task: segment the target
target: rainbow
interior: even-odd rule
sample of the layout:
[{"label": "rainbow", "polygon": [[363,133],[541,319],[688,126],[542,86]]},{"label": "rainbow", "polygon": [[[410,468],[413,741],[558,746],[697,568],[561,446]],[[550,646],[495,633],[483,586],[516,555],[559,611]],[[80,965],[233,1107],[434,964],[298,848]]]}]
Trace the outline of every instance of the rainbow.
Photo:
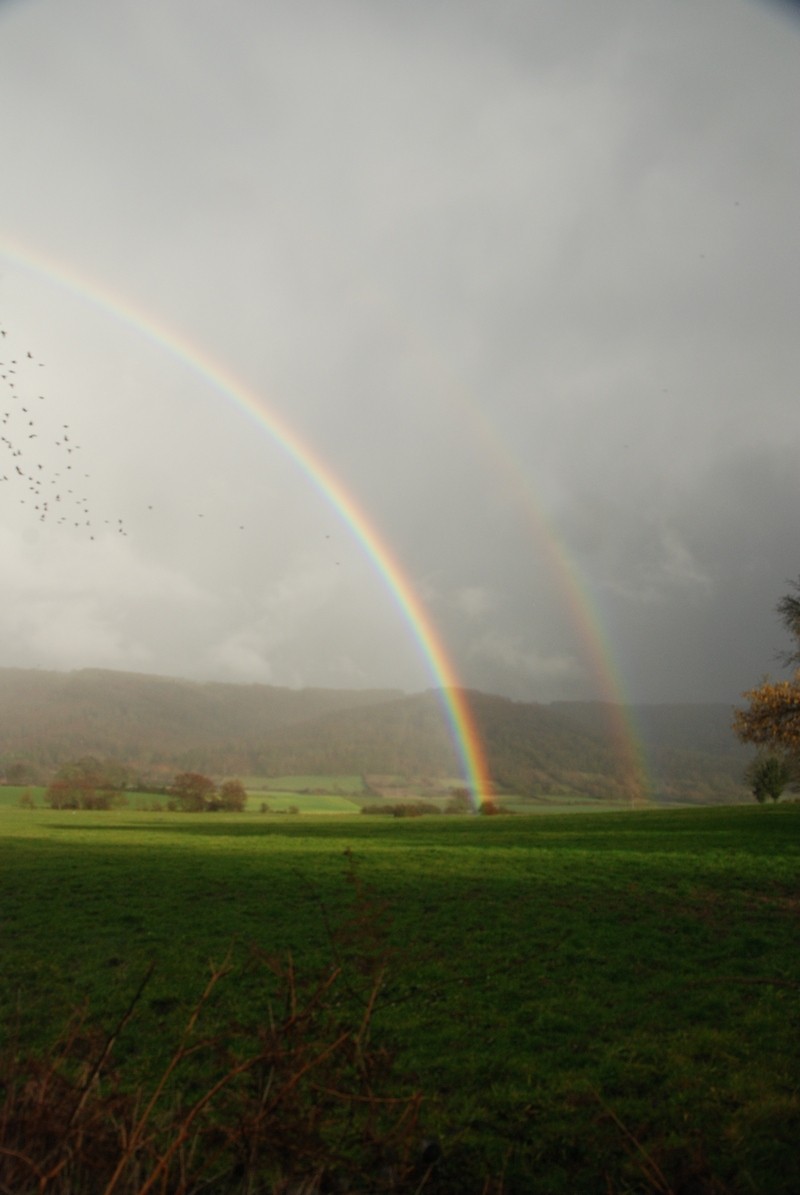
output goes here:
[{"label": "rainbow", "polygon": [[[492,791],[486,756],[466,693],[435,625],[394,553],[359,503],[309,443],[300,438],[263,397],[201,347],[136,308],[130,302],[77,275],[67,267],[28,250],[0,243],[0,253],[18,266],[35,273],[112,314],[164,348],[252,417],[291,459],[348,526],[388,590],[417,643],[440,700],[475,808],[484,794]],[[451,399],[461,427],[471,431],[482,451],[495,460],[497,476],[502,476],[512,488],[544,563],[556,581],[609,713],[613,748],[620,764],[631,806],[644,799],[651,784],[640,736],[635,726],[601,621],[590,600],[585,580],[560,544],[557,531],[544,514],[523,467],[501,439],[479,404],[416,326],[394,313],[393,325],[400,328],[437,373],[437,392],[443,400]],[[379,296],[379,304],[388,309],[385,296]]]},{"label": "rainbow", "polygon": [[[600,619],[590,600],[588,590],[575,565],[564,553],[550,551],[550,564],[565,600],[572,625],[578,629],[608,712],[612,744],[619,763],[626,795],[632,807],[646,801],[648,793],[653,786],[644,747],[622,681],[614,665],[612,651]],[[541,512],[521,467],[507,451],[501,453],[508,461],[509,473],[513,464],[516,485],[527,520],[538,541],[557,543],[549,522]]]},{"label": "rainbow", "polygon": [[409,320],[407,313],[393,309],[385,295],[373,295],[374,301],[382,307],[393,327],[405,337],[418,362],[431,376],[440,401],[451,404],[460,429],[472,435],[483,456],[493,462],[492,477],[503,479],[523,515],[539,555],[562,595],[571,624],[577,633],[608,712],[612,746],[619,763],[626,793],[632,806],[644,801],[653,786],[652,774],[638,728],[599,613],[593,605],[586,580],[563,547],[557,530],[546,514],[523,465],[485,414],[485,407],[463,383],[456,370],[429,340],[421,328]]},{"label": "rainbow", "polygon": [[16,265],[36,273],[111,313],[174,355],[257,422],[301,470],[325,500],[331,504],[356,538],[387,588],[418,645],[439,697],[475,808],[485,794],[491,792],[491,783],[483,745],[465,692],[435,624],[393,552],[356,499],[310,445],[300,437],[267,402],[229,369],[175,330],[158,323],[127,301],[76,275],[70,270],[27,250],[23,252],[0,243],[0,253]]},{"label": "rainbow", "polygon": [[[511,486],[536,544],[543,546],[543,558],[562,595],[571,624],[576,629],[607,708],[613,749],[618,760],[627,797],[633,806],[646,800],[648,792],[653,786],[644,747],[621,678],[615,665],[612,650],[599,615],[592,603],[587,585],[577,566],[561,548],[557,531],[545,514],[519,461],[500,438],[479,407],[472,401],[469,406],[481,447],[495,463],[494,475],[504,477]],[[464,429],[463,407],[460,425]]]}]

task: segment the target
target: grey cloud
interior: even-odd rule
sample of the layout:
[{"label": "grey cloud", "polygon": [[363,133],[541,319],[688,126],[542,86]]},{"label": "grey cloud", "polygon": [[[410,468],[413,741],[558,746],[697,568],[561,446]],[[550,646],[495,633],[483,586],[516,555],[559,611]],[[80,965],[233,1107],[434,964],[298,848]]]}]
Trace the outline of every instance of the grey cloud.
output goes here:
[{"label": "grey cloud", "polygon": [[[7,502],[3,527],[19,584],[10,588],[4,634],[17,663],[98,664],[275,682],[422,686],[431,679],[401,609],[343,517],[274,439],[232,401],[119,316],[1,255],[4,238],[144,311],[231,370],[318,456],[408,574],[467,684],[525,697],[593,696],[606,686],[576,608],[592,611],[626,687],[639,698],[731,698],[772,661],[773,606],[796,567],[794,468],[800,431],[796,398],[800,150],[787,116],[800,102],[796,64],[800,27],[777,6],[705,0],[697,4],[417,3],[135,4],[41,2],[0,11],[0,130],[11,163],[0,199],[0,324],[48,360],[48,403],[80,426],[97,517],[125,518],[129,538],[85,544],[30,525],[23,507]],[[64,556],[81,559],[74,590],[60,583]]]}]

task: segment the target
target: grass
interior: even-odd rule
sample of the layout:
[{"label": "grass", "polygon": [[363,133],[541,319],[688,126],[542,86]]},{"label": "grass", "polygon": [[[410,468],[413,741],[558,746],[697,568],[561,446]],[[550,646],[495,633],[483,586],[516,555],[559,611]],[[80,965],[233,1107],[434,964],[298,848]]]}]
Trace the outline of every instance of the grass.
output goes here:
[{"label": "grass", "polygon": [[285,811],[290,809],[300,814],[351,814],[358,813],[360,807],[358,803],[344,796],[322,793],[313,793],[309,794],[292,790],[275,789],[259,796],[250,795],[248,799],[248,811],[258,811],[265,802],[271,812]]},{"label": "grass", "polygon": [[209,962],[232,954],[233,973],[205,1012],[212,1028],[263,1021],[268,987],[254,957],[293,955],[299,974],[321,974],[341,946],[330,935],[350,907],[349,859],[369,889],[392,955],[372,1032],[396,1057],[398,1092],[422,1091],[422,1120],[444,1149],[436,1180],[442,1190],[568,1193],[671,1191],[779,1195],[799,1190],[800,960],[796,944],[800,901],[800,804],[780,806],[557,815],[541,818],[395,819],[146,814],[142,812],[76,813],[0,808],[0,920],[3,950],[0,1020],[21,1047],[48,1048],[74,1007],[84,1003],[92,1020],[105,1028],[117,1023],[151,963],[156,967],[129,1032],[120,1034],[115,1053],[129,1083],[159,1074],[209,975]]},{"label": "grass", "polygon": [[23,786],[0,785],[0,808],[9,807],[19,807],[21,796],[28,795],[36,804],[41,805],[44,801],[44,788],[40,786],[27,785]]}]

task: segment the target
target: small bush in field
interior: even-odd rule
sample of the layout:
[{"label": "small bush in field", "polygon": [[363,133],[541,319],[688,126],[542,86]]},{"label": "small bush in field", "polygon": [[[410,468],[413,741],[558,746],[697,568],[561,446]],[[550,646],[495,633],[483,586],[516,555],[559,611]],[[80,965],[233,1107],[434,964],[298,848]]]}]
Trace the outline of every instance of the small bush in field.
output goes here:
[{"label": "small bush in field", "polygon": [[384,815],[399,818],[417,817],[434,814],[440,814],[440,808],[432,802],[420,800],[419,801],[384,803],[362,806],[361,813],[371,815]]}]

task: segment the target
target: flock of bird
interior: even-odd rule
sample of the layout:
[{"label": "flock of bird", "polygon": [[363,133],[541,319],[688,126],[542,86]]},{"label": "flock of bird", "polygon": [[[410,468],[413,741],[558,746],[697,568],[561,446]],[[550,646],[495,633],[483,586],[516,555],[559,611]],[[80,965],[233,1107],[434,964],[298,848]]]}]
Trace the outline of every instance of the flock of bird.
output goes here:
[{"label": "flock of bird", "polygon": [[[0,488],[0,494],[9,486],[19,505],[27,508],[39,523],[71,528],[92,541],[104,534],[128,536],[126,521],[118,515],[101,517],[90,497],[91,477],[80,457],[81,448],[70,423],[58,421],[58,414],[43,392],[42,374],[38,373],[45,365],[28,349],[15,349],[6,328],[0,325]],[[145,508],[150,515],[155,508],[149,503]],[[203,520],[205,512],[198,512],[196,517]],[[244,532],[244,524],[238,524],[239,530]]]},{"label": "flock of bird", "polygon": [[[39,406],[47,402],[38,370],[44,368],[29,349],[15,350],[8,337],[7,328],[0,326],[0,485],[12,487],[19,505],[28,507],[38,521],[70,526],[83,531],[93,540],[97,530],[85,484],[91,478],[81,465],[79,455],[81,447],[76,441],[69,423],[55,424],[51,408]],[[127,535],[123,520],[118,517],[112,524],[119,535]],[[105,518],[102,523],[111,526],[113,521]]]},{"label": "flock of bird", "polygon": [[[92,541],[110,533],[124,537],[128,535],[127,522],[117,514],[106,518],[98,514],[96,500],[91,500],[91,474],[82,462],[81,449],[70,423],[65,422],[43,392],[44,364],[28,349],[15,349],[7,328],[0,324],[0,499],[5,495],[23,507],[40,523],[69,528]],[[237,522],[232,525],[241,533],[245,530],[245,523]],[[205,520],[205,511],[195,514],[197,520]],[[152,514],[154,507],[149,503],[145,508],[148,515]]]}]

